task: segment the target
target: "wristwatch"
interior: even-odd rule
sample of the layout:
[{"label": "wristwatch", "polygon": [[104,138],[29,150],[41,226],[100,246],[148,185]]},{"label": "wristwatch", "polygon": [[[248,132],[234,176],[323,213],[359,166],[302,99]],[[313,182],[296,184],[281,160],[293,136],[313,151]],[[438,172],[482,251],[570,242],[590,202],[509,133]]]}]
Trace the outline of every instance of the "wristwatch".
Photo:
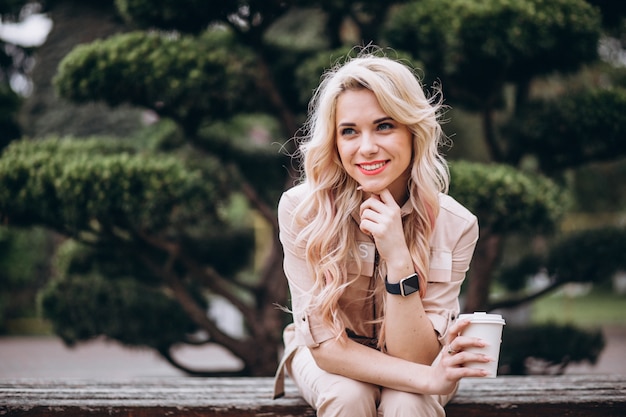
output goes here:
[{"label": "wristwatch", "polygon": [[397,295],[401,295],[405,297],[415,292],[419,291],[419,280],[418,275],[419,274],[415,273],[411,275],[400,280],[400,282],[394,284],[389,282],[385,276],[385,283],[386,291],[391,294]]}]

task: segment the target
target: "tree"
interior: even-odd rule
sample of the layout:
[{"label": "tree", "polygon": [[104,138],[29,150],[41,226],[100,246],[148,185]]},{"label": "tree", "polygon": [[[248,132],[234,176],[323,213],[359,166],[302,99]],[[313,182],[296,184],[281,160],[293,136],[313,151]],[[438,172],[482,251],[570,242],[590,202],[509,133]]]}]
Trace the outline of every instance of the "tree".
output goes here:
[{"label": "tree", "polygon": [[[390,43],[420,58],[427,70],[427,78],[440,77],[450,100],[480,114],[482,121],[482,137],[492,161],[518,167],[528,154],[537,160],[541,171],[559,180],[565,169],[603,159],[616,159],[626,154],[626,148],[620,139],[626,133],[625,104],[620,88],[579,92],[547,99],[530,99],[532,83],[538,78],[554,72],[568,74],[597,59],[598,42],[602,34],[601,11],[583,0],[563,0],[548,2],[537,0],[520,2],[504,0],[468,2],[457,0],[409,2],[393,11],[385,30]],[[466,308],[471,311],[489,309],[488,290],[502,255],[504,238],[509,234],[522,231],[522,227],[494,231],[489,225],[483,229],[476,251],[476,266],[470,271]],[[517,208],[511,207],[506,217],[516,218],[516,212],[522,213],[532,208],[521,202]],[[496,124],[496,110],[500,110],[499,119],[506,119],[507,123]],[[515,98],[507,105],[507,91],[512,90]],[[506,201],[505,193],[490,195]],[[556,208],[555,200],[548,205]]]},{"label": "tree", "polygon": [[389,21],[387,33],[390,42],[422,59],[431,78],[440,77],[450,99],[482,114],[483,133],[492,161],[515,163],[507,153],[506,142],[497,140],[494,112],[505,104],[505,87],[512,85],[515,89],[515,111],[526,103],[529,97],[531,82],[536,77],[556,72],[566,73],[578,70],[582,65],[597,59],[597,47],[601,32],[600,12],[584,0],[561,0],[549,2],[538,0],[523,1],[497,0],[469,2],[458,0],[426,0],[407,4],[395,10]]},{"label": "tree", "polygon": [[37,294],[44,284],[49,272],[49,260],[53,252],[53,246],[51,240],[42,228],[31,228],[23,230],[1,226],[0,231],[0,285],[2,289],[0,293],[0,334],[4,334],[12,330],[11,320],[31,319],[37,318],[36,304]]},{"label": "tree", "polygon": [[471,273],[467,286],[465,308],[469,311],[489,311],[493,309],[490,297],[490,287],[495,278],[494,274],[501,262],[502,249],[506,236],[515,233],[549,233],[554,230],[559,220],[567,211],[571,196],[561,187],[547,178],[539,176],[526,174],[508,165],[502,164],[487,165],[464,162],[455,162],[451,168],[452,180],[450,193],[460,200],[480,219],[480,238],[475,251]]},{"label": "tree", "polygon": [[[445,1],[385,2],[222,0],[208,7],[204,1],[116,0],[114,6],[131,31],[93,39],[72,49],[61,61],[53,83],[61,96],[76,103],[103,102],[112,107],[124,105],[150,110],[162,121],[121,141],[106,136],[84,140],[51,138],[12,144],[0,158],[0,214],[5,223],[19,225],[41,224],[71,238],[58,255],[57,275],[42,297],[42,303],[66,343],[77,343],[102,333],[131,345],[150,345],[177,367],[196,374],[270,375],[276,369],[282,329],[288,317],[279,307],[288,303],[275,211],[277,196],[299,178],[297,163],[288,159],[295,149],[294,137],[305,115],[307,101],[322,72],[355,44],[371,41],[397,49],[381,52],[410,57],[424,65],[428,81],[440,76],[449,99],[483,112],[488,122],[499,105],[507,83],[521,85],[519,97],[525,98],[532,78],[553,70],[570,71],[594,57],[600,25],[597,11],[579,0],[561,0],[555,3],[490,1],[478,2]],[[517,171],[513,166],[452,163],[453,194],[478,214],[484,231],[474,267],[482,271],[468,280],[485,298],[475,298],[475,307],[488,306],[487,293],[500,252],[503,236],[518,230],[550,230],[563,212],[565,195],[556,183],[535,173]],[[170,349],[177,343],[219,343],[244,362],[240,370],[206,372],[179,364]],[[223,297],[241,312],[245,326],[244,336],[230,334],[205,313],[213,295]],[[257,241],[252,234],[252,218],[261,218],[271,232],[261,235],[266,257],[256,269],[249,265]],[[577,43],[564,63],[543,62],[569,39]],[[519,45],[505,31],[515,29],[535,35]],[[75,3],[61,0],[45,3],[51,11]],[[490,68],[484,86],[475,86],[481,69]],[[264,128],[260,136],[247,127],[251,120]],[[537,9],[544,25],[537,25],[529,9]],[[471,35],[474,43],[457,48],[463,38]],[[486,122],[487,142],[496,129]],[[572,23],[574,14],[584,11],[578,26]],[[304,42],[297,36],[305,31],[314,41]],[[428,41],[429,48],[420,48],[416,40]],[[111,8],[112,2],[101,1],[98,7]],[[521,62],[534,71],[519,71]],[[536,43],[559,39],[545,47]],[[448,16],[445,26],[436,20]],[[418,14],[420,7],[433,13]]]}]

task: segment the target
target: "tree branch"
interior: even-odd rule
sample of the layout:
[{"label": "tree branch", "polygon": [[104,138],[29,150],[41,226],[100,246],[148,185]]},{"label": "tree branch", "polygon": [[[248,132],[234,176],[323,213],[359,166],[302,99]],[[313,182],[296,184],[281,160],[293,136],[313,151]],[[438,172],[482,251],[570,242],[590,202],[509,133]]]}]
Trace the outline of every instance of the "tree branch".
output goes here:
[{"label": "tree branch", "polygon": [[249,375],[249,370],[245,366],[239,370],[200,370],[192,369],[182,364],[174,358],[170,351],[170,347],[158,348],[157,352],[169,363],[174,367],[182,371],[191,376],[202,377],[236,377]]},{"label": "tree branch", "polygon": [[533,293],[518,297],[513,297],[503,300],[495,302],[489,304],[489,310],[511,308],[519,306],[530,302],[554,290],[568,281],[561,280],[557,279],[550,284],[546,287],[540,290]]},{"label": "tree branch", "polygon": [[241,340],[236,339],[228,335],[218,328],[214,320],[210,319],[202,307],[200,307],[176,275],[170,271],[165,270],[162,266],[155,263],[148,254],[140,251],[139,255],[144,263],[156,276],[160,276],[172,291],[173,295],[190,318],[200,327],[208,332],[210,340],[227,348],[238,357],[245,361],[250,357],[249,351],[251,348],[248,344]]},{"label": "tree branch", "polygon": [[[192,275],[203,283],[211,292],[224,298],[240,311],[244,318],[249,323],[254,321],[254,313],[250,306],[246,305],[241,299],[235,296],[233,291],[228,289],[229,285],[235,285],[239,288],[249,291],[249,289],[244,288],[235,282],[233,283],[227,280],[212,267],[199,265],[195,260],[180,251],[178,244],[169,243],[147,234],[141,231],[136,231],[137,234],[147,245],[161,249],[169,254],[175,256],[178,261],[183,264]],[[161,268],[156,267],[158,275],[162,277]]]},{"label": "tree branch", "polygon": [[233,175],[236,175],[241,185],[242,191],[251,204],[272,227],[274,230],[278,230],[278,221],[274,210],[269,205],[265,203],[254,188],[242,176],[236,166],[230,164],[229,169]]},{"label": "tree branch", "polygon": [[503,153],[497,141],[494,124],[493,117],[493,110],[490,106],[482,110],[482,124],[483,128],[484,136],[490,156],[491,161],[502,162],[503,160]]}]

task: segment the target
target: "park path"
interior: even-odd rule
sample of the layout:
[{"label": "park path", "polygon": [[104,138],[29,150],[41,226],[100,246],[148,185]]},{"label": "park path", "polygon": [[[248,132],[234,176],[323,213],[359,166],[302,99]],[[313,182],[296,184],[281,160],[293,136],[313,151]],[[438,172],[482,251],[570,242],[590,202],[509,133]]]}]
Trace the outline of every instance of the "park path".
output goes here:
[{"label": "park path", "polygon": [[[174,368],[152,351],[147,349],[129,349],[115,342],[99,339],[71,348],[66,347],[57,337],[0,337],[0,378],[6,379],[17,378],[64,378],[127,379],[150,377],[181,377],[183,373]],[[585,364],[570,366],[566,373],[589,374],[626,374],[626,326],[612,326],[603,328],[608,343],[595,366]],[[176,357],[185,363],[205,369],[230,367],[237,368],[238,360],[217,345],[199,348],[185,347],[175,352]]]},{"label": "park path", "polygon": [[[184,376],[182,372],[172,366],[152,350],[145,348],[128,348],[116,342],[103,339],[98,339],[70,348],[64,345],[60,339],[55,337],[35,337],[21,336],[19,337],[0,337],[0,378],[63,378],[128,379],[148,377],[169,377]],[[228,367],[237,368],[239,361],[228,352],[218,346],[186,347],[176,351],[174,355],[187,365],[195,365],[202,369],[223,368]]]}]

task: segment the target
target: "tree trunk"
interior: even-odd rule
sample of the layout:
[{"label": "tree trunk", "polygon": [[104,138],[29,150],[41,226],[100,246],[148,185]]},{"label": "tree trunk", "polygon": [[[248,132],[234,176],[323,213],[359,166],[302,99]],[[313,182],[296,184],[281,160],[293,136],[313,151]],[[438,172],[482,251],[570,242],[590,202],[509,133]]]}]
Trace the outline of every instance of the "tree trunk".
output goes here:
[{"label": "tree trunk", "polygon": [[283,268],[283,256],[282,247],[278,238],[278,230],[276,226],[273,231],[271,252],[268,257],[262,273],[262,287],[259,291],[257,301],[259,312],[259,320],[254,323],[256,329],[255,340],[259,342],[256,360],[252,368],[255,376],[264,376],[273,375],[277,367],[282,349],[282,331],[291,316],[282,309],[288,298],[288,287]]},{"label": "tree trunk", "polygon": [[498,234],[492,234],[487,231],[480,238],[477,244],[470,272],[468,278],[468,284],[464,310],[465,312],[486,311],[489,305],[489,292],[495,266],[497,265],[501,254],[501,248],[502,236]]},{"label": "tree trunk", "polygon": [[485,140],[489,154],[490,160],[496,162],[503,162],[503,153],[501,149],[497,140],[497,136],[495,132],[494,119],[494,113],[492,108],[489,106],[482,110],[482,122],[483,132]]}]

